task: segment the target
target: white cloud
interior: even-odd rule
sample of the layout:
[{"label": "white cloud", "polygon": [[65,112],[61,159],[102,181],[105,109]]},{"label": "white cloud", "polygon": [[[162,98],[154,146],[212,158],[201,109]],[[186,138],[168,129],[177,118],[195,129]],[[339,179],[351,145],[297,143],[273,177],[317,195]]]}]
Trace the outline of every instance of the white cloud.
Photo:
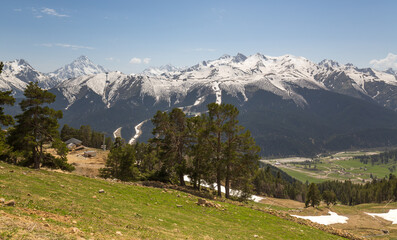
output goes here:
[{"label": "white cloud", "polygon": [[135,58],[133,58],[128,62],[131,64],[139,64],[143,61],[139,58],[133,57]]},{"label": "white cloud", "polygon": [[397,70],[397,55],[395,54],[389,53],[385,58],[377,60],[378,59],[374,59],[370,61],[370,65],[375,68],[381,70],[386,70],[390,68]]},{"label": "white cloud", "polygon": [[151,58],[144,58],[143,61],[143,63],[148,64],[149,64],[149,63],[151,60]]},{"label": "white cloud", "polygon": [[41,14],[42,13],[53,16],[60,17],[70,17],[67,15],[58,13],[55,9],[47,8],[45,8],[41,10]]},{"label": "white cloud", "polygon": [[85,46],[76,45],[60,43],[53,44],[51,43],[43,43],[45,44],[41,44],[41,46],[48,47],[56,47],[69,48],[75,50],[82,49],[86,49],[90,50],[94,49],[93,47]]}]

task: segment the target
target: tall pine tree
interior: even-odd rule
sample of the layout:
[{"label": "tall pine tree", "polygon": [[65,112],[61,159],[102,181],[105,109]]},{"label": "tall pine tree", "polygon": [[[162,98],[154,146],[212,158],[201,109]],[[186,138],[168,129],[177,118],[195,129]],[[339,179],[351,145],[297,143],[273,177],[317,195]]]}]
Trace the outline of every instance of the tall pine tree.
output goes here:
[{"label": "tall pine tree", "polygon": [[[14,97],[10,94],[12,94],[12,91],[0,91],[0,106],[7,105],[14,105],[15,101]],[[4,108],[2,107],[0,107],[0,121],[1,125],[6,126],[12,125],[14,122],[12,116],[4,114]],[[3,62],[0,62],[0,75],[2,72],[2,70],[4,66]]]},{"label": "tall pine tree", "polygon": [[17,124],[14,129],[11,130],[9,138],[9,142],[15,149],[23,152],[26,159],[26,165],[33,165],[36,169],[40,168],[44,156],[43,149],[43,144],[52,143],[59,137],[58,128],[58,119],[62,118],[62,111],[56,111],[53,109],[48,107],[47,105],[55,101],[55,95],[47,91],[40,88],[37,83],[30,82],[24,92],[25,99],[20,102],[20,106],[23,112],[22,114],[16,116]]},{"label": "tall pine tree", "polygon": [[184,176],[187,172],[186,158],[188,141],[187,120],[185,113],[181,109],[175,108],[169,113],[158,111],[152,120],[154,126],[153,133],[156,136],[151,141],[160,148],[160,157],[163,162],[163,166],[170,176],[178,179],[181,186],[185,186]]}]

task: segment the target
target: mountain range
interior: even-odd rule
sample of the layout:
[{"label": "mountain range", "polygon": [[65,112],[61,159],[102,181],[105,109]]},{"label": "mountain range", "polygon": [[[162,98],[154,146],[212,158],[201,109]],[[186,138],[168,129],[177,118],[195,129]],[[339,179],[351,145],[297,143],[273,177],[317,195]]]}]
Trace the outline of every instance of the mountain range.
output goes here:
[{"label": "mountain range", "polygon": [[233,104],[240,109],[240,123],[251,131],[262,151],[262,155],[311,155],[324,151],[368,147],[392,146],[397,144],[397,94],[397,73],[391,69],[385,72],[369,68],[360,69],[351,64],[343,65],[331,60],[324,60],[319,63],[314,63],[305,58],[288,55],[273,57],[258,54],[247,56],[239,53],[235,56],[224,55],[216,60],[203,61],[191,67],[178,68],[168,65],[158,68],[150,68],[139,74],[124,74],[118,71],[108,72],[102,67],[94,64],[85,56],[80,57],[72,63],[51,73],[45,74],[35,71],[24,59],[5,63],[4,71],[0,77],[0,90],[14,90],[16,98],[20,98],[27,81],[36,81],[57,96],[57,100],[52,106],[65,112],[62,122],[77,127],[82,124],[88,124],[97,130],[111,134],[121,127],[121,135],[127,139],[143,141],[149,139],[152,126],[149,120],[157,110],[167,111],[175,107],[179,107],[189,114],[194,115],[205,111],[208,103],[212,102]]}]

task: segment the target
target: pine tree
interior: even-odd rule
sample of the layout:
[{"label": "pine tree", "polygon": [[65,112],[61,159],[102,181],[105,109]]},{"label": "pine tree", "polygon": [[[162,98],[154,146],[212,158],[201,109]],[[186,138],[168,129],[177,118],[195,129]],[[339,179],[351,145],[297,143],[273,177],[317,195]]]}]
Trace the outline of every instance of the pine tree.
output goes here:
[{"label": "pine tree", "polygon": [[226,198],[230,198],[230,190],[231,184],[245,195],[251,191],[252,187],[252,179],[258,166],[258,155],[259,149],[248,131],[242,132],[244,128],[238,124],[238,120],[237,119],[239,112],[236,107],[230,104],[220,104],[212,103],[208,105],[209,143],[210,148],[212,152],[212,161],[216,171],[216,181],[218,188],[218,196],[221,196],[221,182],[225,181],[225,194]]},{"label": "pine tree", "polygon": [[[14,97],[10,94],[12,94],[12,91],[0,91],[0,121],[1,125],[6,126],[8,126],[14,124],[14,120],[11,116],[4,113],[4,109],[3,105],[9,105],[13,106],[15,102],[15,101]],[[10,149],[9,145],[6,144],[5,137],[5,132],[0,130],[0,155],[2,159],[3,157],[7,159],[9,158]],[[1,74],[3,66],[4,66],[2,62],[0,62],[0,74]]]},{"label": "pine tree", "polygon": [[[0,106],[6,105],[10,105],[13,106],[15,102],[14,96],[13,98],[12,95],[12,91],[0,91]],[[8,126],[14,124],[14,120],[13,120],[12,116],[4,114],[4,108],[2,107],[0,107],[0,123],[4,126]],[[0,62],[0,74],[2,73],[3,65],[4,67],[3,62]]]},{"label": "pine tree", "polygon": [[24,92],[25,99],[20,102],[20,106],[23,112],[21,115],[16,116],[17,124],[14,129],[12,129],[8,140],[15,150],[19,150],[24,152],[26,160],[26,165],[33,165],[36,169],[40,168],[44,155],[43,150],[43,145],[47,143],[52,143],[59,137],[58,128],[58,119],[62,118],[62,111],[56,111],[53,109],[48,107],[47,105],[55,101],[55,95],[47,91],[40,88],[37,83],[30,82]]},{"label": "pine tree", "polygon": [[163,161],[165,168],[171,176],[175,175],[181,186],[185,186],[184,176],[187,172],[187,168],[186,159],[188,139],[187,124],[187,119],[182,110],[175,108],[169,113],[158,111],[152,120],[154,126],[153,133],[156,137],[151,141],[161,148],[160,156]]},{"label": "pine tree", "polygon": [[327,190],[323,192],[322,197],[323,199],[327,205],[328,207],[331,204],[335,204],[336,202],[336,195],[333,190]]},{"label": "pine tree", "polygon": [[310,205],[314,207],[319,205],[321,201],[321,195],[319,190],[316,184],[315,183],[311,183],[309,186],[308,193],[307,191],[305,206],[307,207]]},{"label": "pine tree", "polygon": [[62,127],[60,134],[61,139],[62,141],[66,141],[70,139],[71,138],[79,138],[78,135],[78,130],[73,128],[66,124]]},{"label": "pine tree", "polygon": [[140,173],[136,165],[136,161],[135,152],[136,152],[135,147],[129,144],[126,144],[119,140],[115,146],[110,152],[107,159],[105,168],[100,170],[101,176],[106,178],[110,177],[119,179],[125,181],[130,181],[139,179]]},{"label": "pine tree", "polygon": [[211,147],[211,151],[213,152],[212,157],[212,163],[215,168],[216,176],[217,194],[220,198],[222,195],[221,188],[222,180],[224,179],[225,167],[223,155],[224,149],[225,148],[223,140],[223,135],[224,131],[223,127],[228,117],[224,113],[223,108],[218,103],[212,103],[207,106],[208,107],[209,135],[208,140]]},{"label": "pine tree", "polygon": [[200,185],[202,180],[206,180],[206,182],[212,182],[211,177],[213,168],[209,161],[211,157],[211,151],[208,151],[209,147],[206,141],[204,140],[208,138],[207,124],[207,120],[205,115],[200,115],[188,119],[188,124],[189,144],[188,149],[191,162],[190,173],[190,177],[193,182],[194,188],[200,190]]}]

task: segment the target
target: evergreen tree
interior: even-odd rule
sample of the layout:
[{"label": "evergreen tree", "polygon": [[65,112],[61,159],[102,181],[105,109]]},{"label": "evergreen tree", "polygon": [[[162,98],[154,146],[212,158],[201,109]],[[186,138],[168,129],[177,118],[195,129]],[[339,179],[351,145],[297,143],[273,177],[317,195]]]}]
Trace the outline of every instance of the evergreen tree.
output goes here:
[{"label": "evergreen tree", "polygon": [[136,180],[140,178],[140,174],[138,169],[136,165],[135,151],[135,147],[129,144],[124,144],[123,141],[117,141],[117,142],[110,152],[106,161],[106,167],[100,171],[102,177],[108,178],[109,177],[116,178],[125,181],[129,181]]},{"label": "evergreen tree", "polygon": [[209,131],[209,136],[208,138],[212,153],[212,163],[215,168],[216,175],[217,193],[220,198],[222,195],[221,188],[222,180],[224,179],[225,167],[224,161],[223,154],[225,146],[223,140],[223,135],[224,131],[223,126],[227,120],[227,116],[224,112],[223,106],[216,103],[212,103],[208,105],[208,111],[209,119],[208,117]]},{"label": "evergreen tree", "polygon": [[48,107],[47,105],[55,101],[55,95],[47,91],[40,88],[37,83],[30,82],[24,92],[25,99],[20,102],[20,106],[23,112],[21,115],[16,116],[17,124],[10,132],[9,141],[15,150],[23,151],[26,160],[25,164],[29,165],[33,164],[34,168],[39,169],[44,156],[43,149],[43,144],[54,142],[58,137],[58,119],[62,118],[62,111],[56,111],[53,109]]},{"label": "evergreen tree", "polygon": [[80,141],[81,140],[83,145],[88,146],[92,146],[91,142],[92,138],[92,131],[90,126],[88,125],[82,125],[79,130],[78,133],[80,137]]},{"label": "evergreen tree", "polygon": [[252,180],[258,166],[258,155],[259,150],[249,132],[242,132],[244,128],[238,124],[238,120],[237,119],[239,112],[236,107],[230,104],[221,104],[211,103],[208,106],[209,142],[209,146],[212,146],[212,161],[216,171],[216,181],[218,188],[218,196],[221,196],[221,184],[223,180],[225,183],[225,194],[226,198],[230,198],[230,188],[232,183],[234,188],[241,191],[245,195],[251,191],[252,187]]},{"label": "evergreen tree", "polygon": [[[15,102],[15,98],[11,95],[13,91],[0,91],[0,124],[3,126],[8,126],[14,124],[14,120],[11,116],[4,113],[4,109],[3,105],[9,105],[13,106]],[[10,147],[7,143],[6,145],[5,136],[5,132],[0,130],[0,158],[3,159],[8,159],[11,151]],[[1,74],[3,66],[3,62],[0,62],[0,74]]]},{"label": "evergreen tree", "polygon": [[206,141],[204,140],[208,138],[208,132],[207,130],[208,126],[205,115],[199,115],[188,119],[188,124],[189,144],[188,148],[189,150],[190,168],[189,174],[191,179],[193,183],[193,187],[200,190],[200,185],[202,180],[205,180],[207,182],[214,182],[211,178],[213,168],[209,160],[211,157],[211,151],[208,151],[209,147]]},{"label": "evergreen tree", "polygon": [[187,122],[186,116],[181,109],[175,108],[169,113],[158,111],[152,120],[154,126],[153,133],[156,137],[151,141],[160,147],[161,151],[160,153],[165,167],[172,177],[174,175],[178,179],[181,186],[185,186],[184,176],[187,172],[186,158],[187,151],[186,147],[188,143]]},{"label": "evergreen tree", "polygon": [[79,135],[78,130],[73,128],[66,124],[62,127],[60,134],[61,139],[62,141],[66,141],[70,139],[70,138],[74,138],[79,139]]},{"label": "evergreen tree", "polygon": [[[0,91],[0,106],[6,105],[10,105],[13,106],[15,102],[14,96],[13,98],[12,95],[12,91]],[[4,108],[2,107],[0,107],[0,121],[1,125],[6,126],[12,125],[14,122],[12,116],[4,114]],[[3,65],[4,67],[3,62],[0,62],[0,74],[2,73]]]},{"label": "evergreen tree", "polygon": [[310,205],[314,207],[319,205],[321,201],[321,194],[316,184],[315,183],[311,183],[309,186],[309,188],[306,197],[305,206],[307,207]]},{"label": "evergreen tree", "polygon": [[335,204],[336,202],[336,193],[335,195],[334,191],[331,190],[327,190],[323,192],[322,197],[325,202],[327,205],[328,207],[331,204]]}]

